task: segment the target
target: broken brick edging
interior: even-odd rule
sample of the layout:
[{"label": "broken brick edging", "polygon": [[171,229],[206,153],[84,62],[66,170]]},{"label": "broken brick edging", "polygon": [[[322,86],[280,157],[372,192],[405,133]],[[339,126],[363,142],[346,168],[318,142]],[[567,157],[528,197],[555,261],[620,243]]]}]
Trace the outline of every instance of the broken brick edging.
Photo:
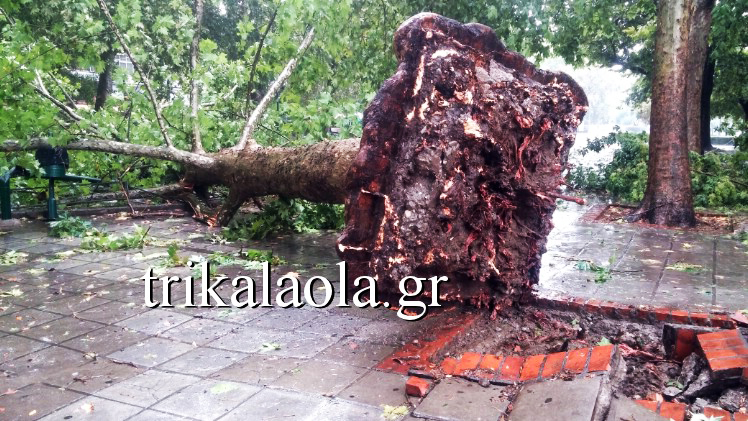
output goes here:
[{"label": "broken brick edging", "polygon": [[744,383],[748,381],[746,374],[748,374],[748,342],[738,329],[699,334],[696,336],[703,355],[708,362],[710,369],[716,378],[721,379],[734,379],[741,378]]},{"label": "broken brick edging", "polygon": [[472,325],[479,316],[475,314],[463,314],[458,317],[454,317],[438,327],[434,332],[427,332],[419,338],[406,344],[376,365],[375,369],[382,371],[406,374],[412,370],[430,370],[439,366],[431,360],[433,356],[451,342],[454,338]]},{"label": "broken brick edging", "polygon": [[678,309],[645,305],[629,305],[610,301],[566,296],[542,297],[533,295],[531,301],[539,307],[544,308],[577,312],[584,312],[610,318],[650,324],[659,323],[672,323],[733,329],[738,325],[724,312],[694,312]]},{"label": "broken brick edging", "polygon": [[[687,407],[686,403],[674,402],[660,402],[652,400],[636,400],[636,403],[662,416],[662,417],[671,419],[675,421],[684,421],[686,417]],[[715,407],[708,406],[703,409],[703,414],[708,417],[721,417],[721,421],[748,421],[748,414],[737,413],[732,413],[723,409]]]},{"label": "broken brick edging", "polygon": [[606,204],[597,204],[590,207],[579,219],[580,222],[585,222],[589,223],[596,222],[603,213],[612,205]]},{"label": "broken brick edging", "polygon": [[[519,356],[501,356],[468,352],[457,358],[448,357],[444,359],[441,367],[443,374],[459,377],[474,381],[486,381],[496,384],[510,384],[547,379],[554,377],[564,372],[582,376],[593,373],[600,373],[609,371],[618,349],[614,344],[594,347],[548,354],[542,354],[523,357]],[[413,375],[421,375],[420,372]]]}]

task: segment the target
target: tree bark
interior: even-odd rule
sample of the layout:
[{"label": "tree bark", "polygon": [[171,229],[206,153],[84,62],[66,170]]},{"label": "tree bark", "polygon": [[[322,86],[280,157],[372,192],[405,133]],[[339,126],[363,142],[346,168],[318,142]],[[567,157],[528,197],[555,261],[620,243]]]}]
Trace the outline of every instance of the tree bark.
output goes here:
[{"label": "tree bark", "polygon": [[115,64],[114,61],[116,54],[116,52],[111,46],[107,51],[102,54],[101,58],[105,65],[103,72],[99,74],[99,78],[97,83],[96,98],[93,110],[98,111],[103,108],[109,95],[113,89],[113,84],[112,75]]},{"label": "tree bark", "polygon": [[712,10],[714,6],[714,0],[688,0],[688,9],[690,28],[686,28],[688,35],[686,68],[687,82],[687,88],[686,113],[689,150],[700,154],[704,153],[702,142],[702,111],[704,79],[704,73],[708,58],[708,38],[711,26],[712,16]]},{"label": "tree bark", "polygon": [[688,111],[686,105],[688,101],[689,41],[692,20],[690,14],[695,3],[702,0],[660,0],[657,6],[657,26],[655,38],[654,69],[652,84],[652,95],[647,186],[643,200],[636,214],[651,223],[672,226],[693,226],[695,222],[690,176],[688,132]]},{"label": "tree bark", "polygon": [[711,97],[714,86],[715,62],[708,51],[703,73],[703,84],[701,93],[700,132],[701,147],[702,153],[713,149],[711,141]]}]

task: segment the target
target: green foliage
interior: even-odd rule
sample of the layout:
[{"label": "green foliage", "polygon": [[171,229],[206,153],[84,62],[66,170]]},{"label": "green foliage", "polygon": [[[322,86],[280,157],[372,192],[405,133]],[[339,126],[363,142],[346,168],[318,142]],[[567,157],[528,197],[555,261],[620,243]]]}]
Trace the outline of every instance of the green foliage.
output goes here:
[{"label": "green foliage", "polygon": [[15,265],[25,261],[26,257],[28,257],[28,254],[19,251],[11,250],[0,254],[0,266],[4,266]]},{"label": "green foliage", "polygon": [[135,225],[133,233],[126,233],[119,236],[97,230],[90,231],[83,239],[80,245],[83,250],[104,251],[111,251],[135,249],[141,249],[145,244],[147,235],[150,229]]},{"label": "green foliage", "polygon": [[50,230],[49,231],[49,236],[57,238],[67,238],[71,237],[80,238],[85,236],[94,230],[91,222],[78,217],[71,216],[67,214],[63,214],[57,221],[53,221],[49,223]]},{"label": "green foliage", "polygon": [[611,279],[611,272],[609,268],[595,264],[595,263],[587,261],[577,261],[576,267],[578,270],[594,272],[595,276],[594,283],[604,283]]},{"label": "green foliage", "polygon": [[[609,195],[615,200],[631,203],[639,202],[643,197],[646,186],[648,152],[647,135],[615,131],[606,136],[592,140],[585,149],[579,151],[583,155],[591,151],[598,152],[607,147],[616,147],[612,160],[594,167],[578,166],[570,171],[567,181],[571,187],[589,192],[604,193]],[[738,151],[727,153],[715,151],[700,155],[691,152],[690,159],[692,186],[695,206],[701,208],[731,210],[748,208],[748,152]]]},{"label": "green foliage", "polygon": [[612,161],[608,163],[599,164],[595,167],[576,166],[569,174],[567,181],[572,188],[584,190],[590,192],[605,192],[617,200],[633,203],[642,200],[646,188],[648,151],[647,134],[622,132],[617,130],[609,135],[591,140],[586,148],[580,151],[583,156],[590,151],[598,152],[607,147],[616,146]]},{"label": "green foliage", "polygon": [[341,229],[344,224],[342,205],[322,204],[314,203],[302,200],[281,198],[264,206],[262,211],[242,217],[235,218],[222,233],[223,237],[230,241],[245,239],[263,239],[272,234],[289,233],[298,233],[329,229]]}]

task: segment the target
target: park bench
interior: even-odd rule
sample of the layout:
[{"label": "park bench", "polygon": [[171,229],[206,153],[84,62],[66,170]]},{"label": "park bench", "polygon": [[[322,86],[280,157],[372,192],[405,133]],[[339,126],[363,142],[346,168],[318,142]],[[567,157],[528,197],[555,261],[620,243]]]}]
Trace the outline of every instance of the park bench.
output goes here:
[{"label": "park bench", "polygon": [[[42,169],[42,173],[41,177],[49,180],[47,196],[47,210],[46,215],[49,220],[58,220],[57,203],[55,193],[55,181],[73,182],[76,183],[85,181],[92,182],[100,182],[101,180],[97,178],[70,174],[66,173],[69,163],[69,157],[66,149],[59,147],[43,147],[36,151],[35,156]],[[12,219],[11,202],[11,191],[10,182],[13,177],[30,177],[30,172],[26,169],[20,166],[16,166],[8,171],[0,177],[0,219],[5,220]]]}]

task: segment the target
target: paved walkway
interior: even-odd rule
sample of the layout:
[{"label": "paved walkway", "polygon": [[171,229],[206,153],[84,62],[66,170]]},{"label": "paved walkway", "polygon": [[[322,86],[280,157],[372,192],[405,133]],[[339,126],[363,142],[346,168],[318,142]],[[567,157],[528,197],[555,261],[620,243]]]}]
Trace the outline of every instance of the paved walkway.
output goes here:
[{"label": "paved walkway", "polygon": [[[46,223],[29,222],[1,236],[0,295],[0,419],[66,419],[147,420],[176,419],[224,420],[245,419],[374,420],[399,419],[396,408],[409,402],[404,393],[406,376],[374,370],[375,365],[424,330],[424,324],[401,321],[391,310],[331,309],[190,309],[181,307],[180,288],[174,295],[176,307],[168,309],[144,308],[141,276],[146,267],[163,265],[169,240],[181,240],[178,253],[183,257],[252,248],[271,249],[288,262],[275,268],[273,279],[292,271],[306,279],[317,274],[338,280],[333,233],[289,236],[261,243],[229,244],[214,241],[216,231],[192,222],[189,218],[136,221],[150,226],[149,236],[155,239],[141,251],[82,253],[76,250],[80,240],[48,238]],[[544,295],[559,292],[640,302],[718,304],[728,307],[746,307],[745,250],[723,239],[587,224],[561,227],[553,231],[539,292]],[[591,272],[576,270],[574,259],[589,259],[602,264],[613,257],[615,271],[603,285],[585,281]],[[700,273],[681,272],[663,268],[680,260],[704,266]],[[108,231],[132,231],[133,221],[104,220]],[[219,267],[218,273],[257,275],[257,271],[233,265]],[[495,399],[474,386],[476,402]],[[189,275],[190,269],[169,268],[168,274]],[[17,262],[7,251],[24,253]],[[419,409],[417,400],[405,412]],[[424,322],[438,324],[438,316]]]},{"label": "paved walkway", "polygon": [[[715,309],[736,310],[748,308],[748,248],[727,236],[715,236],[671,230],[637,227],[625,224],[580,223],[579,218],[586,208],[570,204],[558,209],[554,217],[555,228],[550,234],[546,253],[543,257],[540,282],[536,289],[541,296],[563,295],[612,301],[624,304],[643,304],[692,310]],[[603,268],[603,274],[586,269],[580,262],[590,262]]]}]

